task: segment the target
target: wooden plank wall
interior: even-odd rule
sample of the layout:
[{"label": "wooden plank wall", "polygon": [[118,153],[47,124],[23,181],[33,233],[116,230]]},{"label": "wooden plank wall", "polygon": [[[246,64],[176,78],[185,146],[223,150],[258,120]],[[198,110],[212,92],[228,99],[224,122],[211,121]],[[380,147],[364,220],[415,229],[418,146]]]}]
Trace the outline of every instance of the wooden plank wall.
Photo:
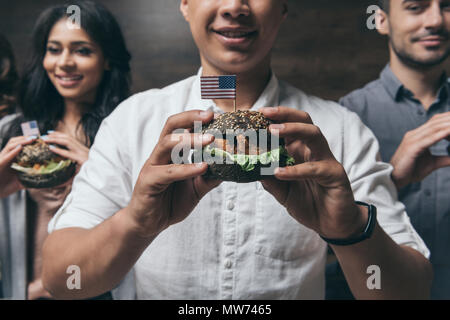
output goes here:
[{"label": "wooden plank wall", "polygon": [[[273,52],[273,67],[279,78],[285,79],[309,93],[330,99],[337,99],[348,92],[363,85],[378,76],[388,59],[386,39],[366,27],[366,22],[369,16],[365,11],[376,0],[316,0],[312,1],[300,0],[290,0],[288,18],[284,24]],[[121,24],[129,49],[133,56],[132,64],[133,74],[133,91],[137,92],[150,88],[161,87],[193,74],[198,70],[199,58],[187,25],[179,11],[179,0],[101,0],[112,11]],[[40,10],[53,3],[66,3],[71,1],[39,0],[0,0],[0,30],[9,38],[14,48],[20,66],[26,57],[30,34]]]}]

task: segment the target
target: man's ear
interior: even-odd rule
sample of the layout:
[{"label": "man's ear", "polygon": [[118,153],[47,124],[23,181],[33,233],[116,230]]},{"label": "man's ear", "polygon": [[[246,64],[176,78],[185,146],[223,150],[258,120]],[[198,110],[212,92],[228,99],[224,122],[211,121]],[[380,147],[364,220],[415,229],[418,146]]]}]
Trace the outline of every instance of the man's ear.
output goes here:
[{"label": "man's ear", "polygon": [[378,32],[382,35],[389,35],[389,30],[390,30],[389,26],[389,22],[388,15],[384,10],[380,9],[379,9],[376,14],[375,20],[376,24],[376,28]]},{"label": "man's ear", "polygon": [[180,3],[180,10],[184,17],[187,22],[189,21],[188,10],[188,0],[181,0]]}]

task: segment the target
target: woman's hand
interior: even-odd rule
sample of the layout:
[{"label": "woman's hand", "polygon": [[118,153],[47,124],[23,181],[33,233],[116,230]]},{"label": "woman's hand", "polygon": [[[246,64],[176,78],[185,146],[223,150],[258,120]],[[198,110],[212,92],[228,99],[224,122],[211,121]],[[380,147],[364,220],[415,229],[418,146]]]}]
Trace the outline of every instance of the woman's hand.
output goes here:
[{"label": "woman's hand", "polygon": [[13,193],[18,191],[24,188],[20,183],[17,177],[17,173],[10,167],[12,163],[25,145],[32,143],[37,137],[31,137],[19,136],[10,139],[6,145],[0,153],[0,198],[6,197]]},{"label": "woman's hand", "polygon": [[[45,136],[42,136],[42,139],[47,142],[50,146],[51,151],[63,157],[71,160],[76,162],[80,167],[88,158],[89,148],[73,137],[67,134],[60,132],[54,131]],[[52,145],[55,144],[66,147],[68,150]]]}]

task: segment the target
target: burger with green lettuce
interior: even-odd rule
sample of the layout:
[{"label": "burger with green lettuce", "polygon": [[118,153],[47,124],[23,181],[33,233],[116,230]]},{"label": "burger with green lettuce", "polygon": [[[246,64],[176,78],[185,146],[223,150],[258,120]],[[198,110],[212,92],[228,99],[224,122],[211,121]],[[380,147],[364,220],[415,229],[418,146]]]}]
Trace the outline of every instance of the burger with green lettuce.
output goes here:
[{"label": "burger with green lettuce", "polygon": [[11,168],[17,171],[18,178],[22,185],[27,188],[51,188],[62,184],[69,180],[75,173],[76,163],[69,159],[66,159],[52,152],[46,142],[41,139],[36,139],[33,143],[25,146],[16,158],[16,161],[12,164]]},{"label": "burger with green lettuce", "polygon": [[[270,176],[270,168],[283,167],[293,165],[295,161],[288,153],[285,147],[283,139],[271,135],[269,131],[269,125],[274,123],[259,112],[238,110],[238,111],[225,113],[220,115],[211,122],[203,127],[203,134],[208,133],[214,135],[215,139],[213,143],[203,148],[202,152],[203,158],[209,165],[205,177],[210,178],[241,183],[246,183],[261,180]],[[194,160],[196,153],[194,150]],[[271,139],[277,139],[275,142]]]}]

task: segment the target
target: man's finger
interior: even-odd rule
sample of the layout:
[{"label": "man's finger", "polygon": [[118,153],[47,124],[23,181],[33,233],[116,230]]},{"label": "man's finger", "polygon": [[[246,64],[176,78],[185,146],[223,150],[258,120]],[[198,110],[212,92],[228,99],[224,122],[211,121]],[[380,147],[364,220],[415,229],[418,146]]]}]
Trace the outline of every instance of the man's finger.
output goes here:
[{"label": "man's finger", "polygon": [[192,148],[203,147],[209,144],[214,140],[214,136],[210,134],[195,134],[185,133],[183,134],[171,134],[164,137],[164,139],[160,140],[153,151],[149,159],[152,165],[165,165],[171,163],[180,164],[186,161],[179,154],[183,152],[183,157],[187,157],[189,155],[184,153],[184,152],[188,153]]},{"label": "man's finger", "polygon": [[186,164],[175,164],[159,166],[153,166],[145,173],[148,180],[147,182],[150,186],[152,188],[156,190],[160,189],[165,188],[169,185],[175,182],[190,179],[201,175],[205,173],[207,169],[207,164],[203,162],[204,163]]},{"label": "man's finger", "polygon": [[220,185],[223,181],[222,180],[212,179],[207,179],[201,176],[199,176],[195,178],[193,182],[194,186],[194,190],[198,199],[198,200],[202,199],[205,195],[213,189]]},{"label": "man's finger", "polygon": [[419,140],[415,140],[415,147],[421,150],[423,150],[427,149],[440,141],[448,138],[450,134],[450,126],[447,126],[431,132],[429,132],[425,135]]},{"label": "man's finger", "polygon": [[202,124],[210,122],[213,118],[215,114],[211,111],[207,111],[193,110],[192,111],[188,111],[173,115],[168,118],[162,131],[160,136],[160,140],[166,136],[173,133],[176,129],[189,129],[194,126],[194,122],[198,121],[202,123]]},{"label": "man's finger", "polygon": [[271,133],[275,135],[285,139],[287,147],[288,145],[296,141],[300,141],[304,144],[311,150],[313,159],[319,160],[323,159],[328,158],[332,155],[327,141],[323,135],[320,129],[316,126],[311,124],[299,123],[285,123],[279,124],[270,125],[269,129]]},{"label": "man's finger", "polygon": [[345,171],[338,162],[331,160],[325,161],[317,161],[307,162],[293,166],[284,167],[275,169],[275,177],[280,180],[285,181],[289,181],[311,179],[324,186],[329,187],[337,187],[336,182],[340,183],[343,179],[342,178],[346,175]]},{"label": "man's finger", "polygon": [[309,114],[303,111],[298,110],[293,108],[278,106],[280,107],[265,107],[258,110],[266,117],[274,121],[279,123],[292,122],[298,122],[310,124],[314,124]]},{"label": "man's finger", "polygon": [[289,181],[281,181],[277,179],[274,177],[269,177],[260,181],[263,187],[267,192],[271,193],[280,204],[284,205],[287,199],[288,194],[289,190]]},{"label": "man's finger", "polygon": [[437,122],[436,122],[431,125],[429,124],[424,125],[418,128],[411,131],[413,139],[420,140],[430,135],[435,133],[440,132],[448,128],[450,128],[450,120],[445,121]]}]

